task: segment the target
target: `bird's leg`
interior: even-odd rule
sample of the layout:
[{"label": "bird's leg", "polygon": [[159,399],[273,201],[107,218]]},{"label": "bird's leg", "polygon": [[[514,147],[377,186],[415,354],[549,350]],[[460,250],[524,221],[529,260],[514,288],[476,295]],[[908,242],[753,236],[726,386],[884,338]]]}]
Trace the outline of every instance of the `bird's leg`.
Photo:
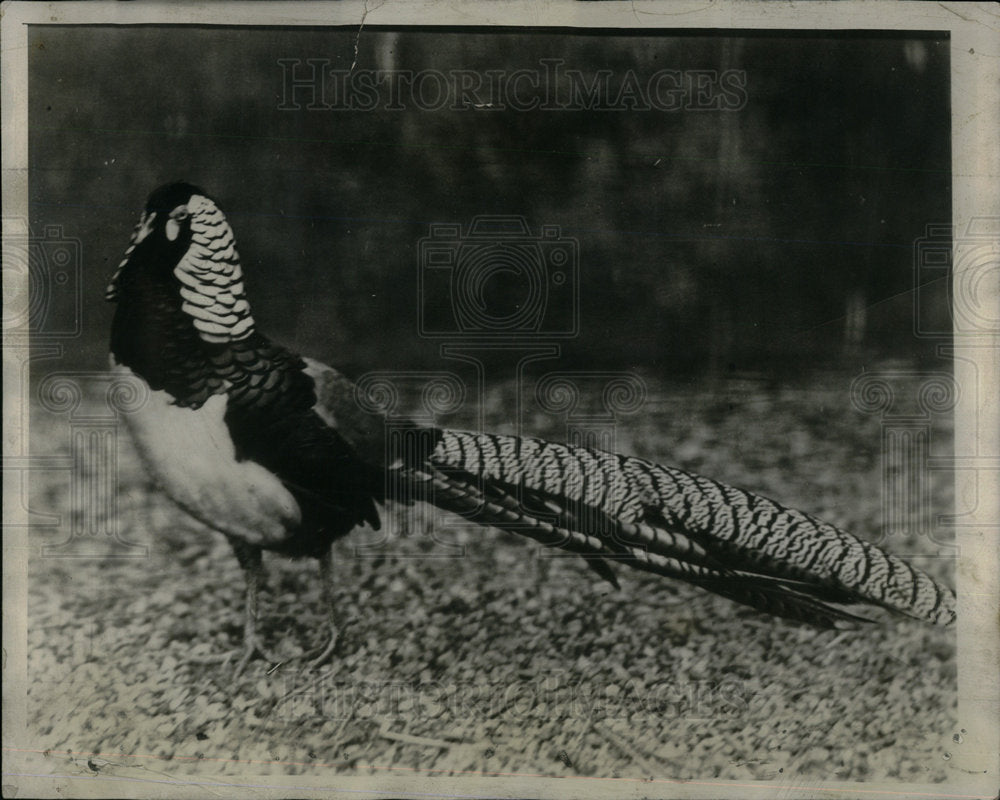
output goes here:
[{"label": "bird's leg", "polygon": [[329,631],[329,638],[326,644],[318,655],[310,661],[310,666],[318,667],[324,664],[331,656],[337,643],[338,633],[334,603],[333,580],[333,563],[332,548],[328,548],[319,560],[322,602],[326,612]]},{"label": "bird's leg", "polygon": [[270,653],[263,645],[257,633],[256,626],[258,615],[258,597],[265,578],[262,561],[262,549],[233,540],[233,545],[237,558],[244,572],[246,584],[246,595],[244,625],[244,647],[243,654],[234,674],[234,679],[239,677],[253,656],[258,653],[273,664],[281,661]]}]

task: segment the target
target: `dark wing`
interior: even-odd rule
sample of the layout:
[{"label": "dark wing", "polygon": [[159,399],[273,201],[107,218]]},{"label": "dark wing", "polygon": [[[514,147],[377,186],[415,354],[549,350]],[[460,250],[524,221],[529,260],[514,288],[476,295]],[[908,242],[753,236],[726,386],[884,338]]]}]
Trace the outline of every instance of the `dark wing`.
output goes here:
[{"label": "dark wing", "polygon": [[317,412],[317,385],[302,359],[256,335],[218,349],[216,372],[234,381],[229,389],[225,420],[239,460],[252,460],[274,473],[295,497],[302,511],[302,534],[284,550],[294,554],[319,555],[333,538],[346,534],[354,527],[367,523],[378,529],[379,518],[375,503],[382,499],[383,471],[361,459],[348,441]]}]

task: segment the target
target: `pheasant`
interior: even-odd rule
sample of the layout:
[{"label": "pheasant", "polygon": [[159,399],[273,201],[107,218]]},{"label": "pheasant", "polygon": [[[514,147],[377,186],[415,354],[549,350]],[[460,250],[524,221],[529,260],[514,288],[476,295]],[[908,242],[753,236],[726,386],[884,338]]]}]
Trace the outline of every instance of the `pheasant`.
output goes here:
[{"label": "pheasant", "polygon": [[283,348],[257,330],[245,292],[233,232],[219,207],[206,192],[185,182],[158,187],[150,196],[123,258],[108,287],[107,298],[116,302],[110,342],[112,368],[146,383],[150,400],[126,418],[142,459],[165,493],[192,516],[228,537],[246,577],[244,644],[237,675],[257,653],[273,661],[257,631],[258,593],[263,581],[262,550],[319,560],[330,637],[314,663],[330,658],[337,639],[331,557],[331,543],[361,525],[379,526],[378,506],[389,500],[430,503],[478,522],[583,556],[588,566],[617,587],[612,562],[680,580],[770,614],[827,628],[868,620],[848,608],[868,604],[933,624],[947,625],[955,620],[955,592],[902,560],[811,515],[705,477],[633,457],[531,438],[413,426],[405,448],[389,435],[383,418],[357,404],[354,385],[336,370]]}]

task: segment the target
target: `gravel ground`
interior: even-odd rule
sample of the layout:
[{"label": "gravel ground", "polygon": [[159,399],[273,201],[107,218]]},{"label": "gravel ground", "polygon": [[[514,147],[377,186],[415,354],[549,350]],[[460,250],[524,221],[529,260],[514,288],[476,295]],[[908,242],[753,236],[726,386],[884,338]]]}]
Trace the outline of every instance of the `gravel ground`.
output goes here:
[{"label": "gravel ground", "polygon": [[[555,556],[507,533],[467,529],[458,518],[436,513],[418,518],[387,510],[387,537],[361,530],[336,545],[341,635],[334,663],[314,671],[295,658],[318,643],[324,627],[316,564],[265,556],[271,585],[263,600],[263,636],[287,662],[275,669],[257,660],[234,682],[232,666],[197,660],[233,650],[240,642],[243,580],[226,541],[187,518],[153,489],[126,440],[119,447],[118,521],[123,537],[148,546],[146,558],[96,558],[42,557],[41,548],[66,536],[45,526],[33,530],[29,603],[29,724],[34,746],[86,773],[140,760],[153,771],[158,763],[140,755],[169,759],[171,773],[256,774],[371,774],[391,768],[427,774],[484,773],[638,777],[936,782],[948,779],[947,744],[956,732],[955,632],[897,619],[847,632],[812,630],[763,616],[688,586],[617,567],[621,592],[599,581],[578,559]],[[866,536],[881,525],[879,420],[852,410],[843,376],[809,382],[809,389],[742,381],[654,390],[642,413],[626,418],[617,433],[617,449],[709,474],[797,506]],[[70,518],[77,513],[65,472],[33,476],[32,508]],[[894,535],[885,545],[950,584],[951,563],[927,537]],[[69,436],[65,422],[35,410],[32,454],[67,454]],[[511,387],[489,396],[489,428],[504,431]],[[931,472],[934,511],[953,508],[950,475]],[[562,438],[550,419],[536,418],[526,425],[535,433]],[[947,415],[935,421],[935,447],[951,439]]]}]

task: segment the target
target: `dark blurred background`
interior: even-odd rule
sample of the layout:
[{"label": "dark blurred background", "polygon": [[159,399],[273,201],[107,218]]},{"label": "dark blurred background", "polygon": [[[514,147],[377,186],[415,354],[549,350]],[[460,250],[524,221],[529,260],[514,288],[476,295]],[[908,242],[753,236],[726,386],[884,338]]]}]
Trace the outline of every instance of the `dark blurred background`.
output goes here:
[{"label": "dark blurred background", "polygon": [[[858,372],[874,359],[930,363],[940,342],[914,336],[913,245],[930,223],[948,223],[951,209],[948,44],[944,37],[906,38],[889,34],[621,35],[521,30],[480,31],[347,29],[34,26],[30,38],[30,215],[34,232],[53,225],[82,244],[83,335],[64,342],[64,365],[102,369],[112,310],[101,298],[149,190],[181,177],[202,186],[219,201],[235,229],[258,327],[283,343],[350,370],[440,368],[439,340],[420,336],[419,243],[435,222],[468,224],[476,214],[522,215],[537,233],[542,225],[557,226],[578,244],[579,334],[562,342],[562,366],[631,369],[658,376],[752,369],[776,373],[833,367]],[[324,69],[366,71],[542,71],[542,59],[559,59],[588,85],[605,80],[613,101],[634,74],[641,86],[657,70],[734,70],[746,77],[737,109],[632,107],[627,98],[611,109],[519,109],[480,91],[496,108],[451,102],[430,110],[408,100],[387,111],[385,91],[375,109],[308,109],[308,91],[287,98],[288,58],[302,79],[309,58],[329,61]],[[948,328],[946,279],[939,274],[922,292],[926,327]],[[518,287],[498,284],[499,301],[516,304]],[[333,85],[320,100],[343,105]],[[531,100],[532,87],[523,82],[517,97]]]}]

